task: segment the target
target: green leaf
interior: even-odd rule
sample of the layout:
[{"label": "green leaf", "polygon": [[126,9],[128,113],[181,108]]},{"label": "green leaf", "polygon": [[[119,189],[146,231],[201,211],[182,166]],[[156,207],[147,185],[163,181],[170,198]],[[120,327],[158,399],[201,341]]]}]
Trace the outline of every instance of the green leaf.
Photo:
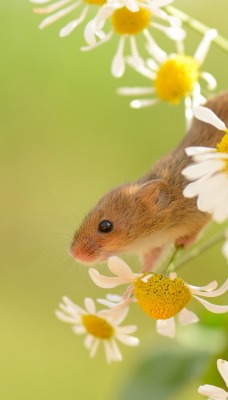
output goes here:
[{"label": "green leaf", "polygon": [[187,350],[189,349],[176,347],[172,348],[162,349],[154,351],[142,361],[140,363],[135,373],[127,384],[118,398],[121,400],[145,400],[149,399],[160,400],[169,400],[175,396],[185,385],[199,376],[205,369],[210,356],[204,352],[197,352]]}]

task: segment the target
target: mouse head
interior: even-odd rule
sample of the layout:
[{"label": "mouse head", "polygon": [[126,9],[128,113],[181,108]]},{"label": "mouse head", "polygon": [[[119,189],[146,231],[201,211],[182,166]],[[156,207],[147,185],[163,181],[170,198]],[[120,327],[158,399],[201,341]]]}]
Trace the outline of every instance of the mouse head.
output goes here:
[{"label": "mouse head", "polygon": [[105,260],[112,255],[116,255],[124,251],[134,250],[135,244],[142,239],[148,237],[154,232],[161,230],[165,227],[164,212],[170,200],[169,189],[167,183],[159,179],[140,184],[136,183],[120,186],[107,193],[98,203],[95,208],[90,211],[75,234],[71,246],[71,253],[75,259],[81,262],[88,263],[92,263]]}]

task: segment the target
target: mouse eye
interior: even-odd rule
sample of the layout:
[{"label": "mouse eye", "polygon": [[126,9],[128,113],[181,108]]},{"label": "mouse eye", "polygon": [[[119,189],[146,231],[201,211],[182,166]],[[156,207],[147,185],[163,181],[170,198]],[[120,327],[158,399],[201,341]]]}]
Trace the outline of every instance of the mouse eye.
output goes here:
[{"label": "mouse eye", "polygon": [[113,227],[113,223],[107,220],[103,220],[105,221],[100,222],[99,227],[99,231],[103,233],[108,233],[112,231]]}]

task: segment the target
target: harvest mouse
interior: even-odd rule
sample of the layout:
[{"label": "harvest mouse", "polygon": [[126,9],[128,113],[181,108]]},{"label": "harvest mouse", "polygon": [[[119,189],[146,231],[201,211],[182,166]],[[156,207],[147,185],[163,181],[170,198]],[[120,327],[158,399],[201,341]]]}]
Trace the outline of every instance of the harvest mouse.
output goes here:
[{"label": "harvest mouse", "polygon": [[[144,261],[144,271],[149,271],[164,249],[171,244],[187,246],[196,239],[200,231],[210,221],[210,215],[199,211],[196,205],[196,198],[190,199],[184,197],[182,193],[187,182],[181,172],[191,161],[183,149],[190,146],[202,146],[215,147],[222,137],[224,133],[210,125],[194,119],[191,127],[187,134],[176,148],[167,155],[158,160],[152,168],[142,177],[135,181],[121,185],[113,189],[103,196],[97,204],[88,214],[74,235],[70,250],[73,257],[77,260],[84,263],[93,263],[107,260],[111,256],[127,252],[133,252],[143,255]],[[212,110],[224,123],[228,125],[228,91],[210,99],[205,105]]]}]

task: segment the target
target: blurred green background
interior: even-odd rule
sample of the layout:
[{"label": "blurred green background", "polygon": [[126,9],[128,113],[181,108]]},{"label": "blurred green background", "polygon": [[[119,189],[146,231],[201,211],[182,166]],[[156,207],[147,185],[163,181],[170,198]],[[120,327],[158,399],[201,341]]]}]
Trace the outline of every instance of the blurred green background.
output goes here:
[{"label": "blurred green background", "polygon": [[[58,31],[72,16],[58,22],[40,33],[37,27],[42,18],[32,13],[33,5],[27,1],[1,0],[0,7],[1,54],[0,69],[0,109],[1,139],[0,152],[1,174],[1,259],[0,400],[60,400],[86,399],[113,400],[127,398],[124,387],[134,376],[135,371],[145,355],[156,350],[183,346],[191,351],[210,348],[213,358],[211,383],[215,383],[217,374],[215,363],[218,354],[225,350],[212,325],[228,323],[226,318],[222,320],[217,316],[208,317],[196,303],[191,306],[202,315],[203,323],[208,326],[202,333],[198,327],[181,329],[175,341],[159,337],[155,332],[155,324],[133,306],[126,323],[138,323],[141,346],[137,348],[120,347],[125,361],[107,367],[104,358],[103,349],[99,349],[97,358],[90,360],[81,338],[74,335],[69,326],[57,320],[53,313],[64,294],[82,306],[84,296],[103,297],[104,293],[90,281],[86,267],[74,262],[68,254],[68,248],[74,231],[83,217],[100,196],[115,185],[141,176],[155,160],[175,146],[184,133],[183,104],[176,108],[165,104],[142,110],[131,110],[128,105],[128,99],[119,97],[115,93],[117,86],[134,85],[148,85],[148,81],[129,70],[121,80],[115,80],[110,73],[111,60],[117,45],[117,39],[89,53],[81,53],[79,49],[83,43],[83,26],[63,40],[58,37]],[[205,284],[214,279],[222,283],[227,276],[227,266],[218,246],[187,265],[182,271],[183,278],[196,285]],[[212,2],[205,0],[175,0],[174,5],[212,27],[218,28],[220,33],[228,38],[227,11],[227,0]],[[227,88],[228,78],[228,55],[213,44],[203,69],[212,73],[218,80],[218,91]],[[195,379],[169,400],[190,399],[201,399],[195,390],[203,381]],[[202,36],[190,31],[187,43],[189,54],[193,53]],[[137,261],[133,256],[130,260],[132,266],[138,267]],[[165,46],[167,42],[161,34],[161,43]],[[99,270],[106,272],[106,265],[101,265]],[[228,299],[225,295],[221,303]]]}]

